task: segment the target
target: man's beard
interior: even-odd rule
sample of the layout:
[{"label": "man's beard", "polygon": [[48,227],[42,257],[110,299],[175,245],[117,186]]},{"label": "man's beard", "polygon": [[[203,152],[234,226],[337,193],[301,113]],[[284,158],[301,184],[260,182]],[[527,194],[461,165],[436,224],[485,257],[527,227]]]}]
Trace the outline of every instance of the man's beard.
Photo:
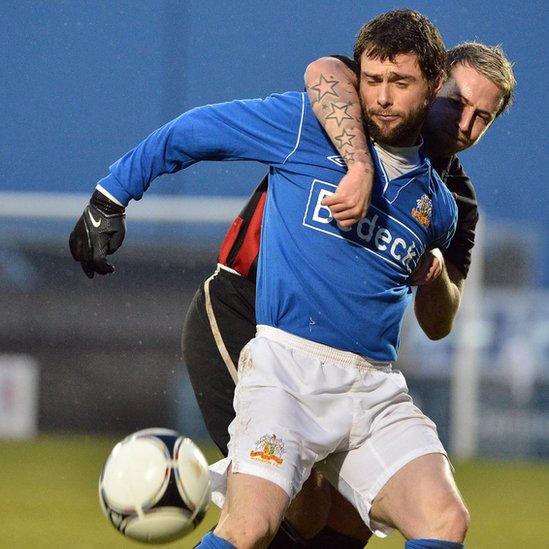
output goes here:
[{"label": "man's beard", "polygon": [[[431,99],[426,99],[421,106],[404,117],[401,112],[389,110],[386,111],[380,108],[370,111],[363,105],[362,107],[365,123],[370,136],[374,141],[391,146],[400,147],[410,146],[414,145],[420,132],[431,104]],[[376,122],[372,116],[376,114],[395,115],[400,115],[400,123],[389,131],[384,130]]]}]

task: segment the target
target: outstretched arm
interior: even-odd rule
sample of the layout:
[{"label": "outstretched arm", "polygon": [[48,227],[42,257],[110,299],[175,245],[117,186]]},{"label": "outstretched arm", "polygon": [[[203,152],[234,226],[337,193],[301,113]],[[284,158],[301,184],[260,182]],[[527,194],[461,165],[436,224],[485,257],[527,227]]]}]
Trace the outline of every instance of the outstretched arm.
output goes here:
[{"label": "outstretched arm", "polygon": [[456,231],[447,249],[442,252],[441,257],[437,259],[437,250],[431,250],[422,257],[410,283],[418,286],[414,305],[416,316],[421,327],[430,339],[441,339],[451,331],[454,318],[457,312],[471,260],[471,252],[474,245],[476,225],[479,217],[475,189],[460,163],[458,158],[454,157],[446,173],[442,172],[444,182],[455,198],[458,212]]},{"label": "outstretched arm", "polygon": [[107,260],[107,255],[113,254],[121,246],[125,232],[125,207],[132,199],[139,200],[154,179],[164,174],[173,173],[202,160],[254,160],[271,164],[283,163],[292,151],[300,125],[304,94],[295,92],[286,94],[275,94],[264,100],[238,101],[202,107],[191,110],[158,129],[111,166],[109,175],[101,180],[70,236],[69,243],[73,258],[80,263],[86,275],[92,279],[95,273],[102,275],[112,273],[115,269]]},{"label": "outstretched arm", "polygon": [[370,203],[374,171],[373,163],[371,158],[363,125],[362,112],[358,92],[358,79],[356,74],[343,62],[333,57],[324,57],[315,61],[308,66],[305,73],[305,85],[314,112],[318,119],[347,165],[348,171],[341,181],[335,194],[324,200],[322,204],[329,207],[334,218],[344,227],[351,226],[364,216]]}]

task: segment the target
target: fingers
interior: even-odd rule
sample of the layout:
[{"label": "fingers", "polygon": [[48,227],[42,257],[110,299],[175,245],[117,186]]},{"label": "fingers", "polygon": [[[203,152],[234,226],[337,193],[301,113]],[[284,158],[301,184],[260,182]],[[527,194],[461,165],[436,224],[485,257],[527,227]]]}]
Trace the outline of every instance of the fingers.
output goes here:
[{"label": "fingers", "polygon": [[95,272],[101,275],[110,274],[114,272],[114,266],[108,262],[106,258],[109,246],[110,234],[106,233],[101,233],[94,239],[93,246],[93,261],[91,262],[91,266]]},{"label": "fingers", "polygon": [[359,218],[365,216],[365,208],[363,208],[353,204],[339,203],[331,205],[322,203],[323,206],[327,206],[330,210],[332,216],[337,218],[337,216],[343,217],[355,217]]},{"label": "fingers", "polygon": [[432,250],[425,253],[420,259],[418,265],[414,271],[410,276],[409,281],[409,285],[416,286],[425,285],[431,283],[441,275],[444,263],[441,254],[435,250]]},{"label": "fingers", "polygon": [[110,255],[116,252],[121,246],[125,236],[125,230],[123,229],[115,232],[110,238],[108,242],[108,249],[107,254]]},{"label": "fingers", "polygon": [[331,207],[335,205],[340,204],[342,201],[341,197],[336,193],[330,195],[325,197],[322,201],[321,204],[325,206]]},{"label": "fingers", "polygon": [[362,199],[359,199],[355,197],[346,196],[344,197],[336,192],[336,193],[323,199],[321,205],[328,207],[332,216],[338,223],[344,227],[349,227],[356,223],[366,215],[367,208],[369,204]]},{"label": "fingers", "polygon": [[340,213],[336,214],[332,214],[332,216],[336,221],[340,225],[344,227],[349,227],[355,224],[361,220],[365,216],[361,213],[356,213],[353,209],[348,211],[344,211]]},{"label": "fingers", "polygon": [[84,260],[80,261],[80,264],[84,272],[89,279],[93,279],[95,274],[96,273],[101,275],[112,274],[115,270],[114,266],[107,262],[105,258],[97,257],[90,261]]},{"label": "fingers", "polygon": [[435,260],[431,266],[430,267],[426,275],[426,283],[428,283],[436,279],[441,274],[442,270],[442,269],[438,261]]},{"label": "fingers", "polygon": [[93,279],[96,273],[102,275],[110,274],[115,271],[115,267],[111,264],[106,261],[97,262],[95,261],[81,261],[80,264],[84,272],[89,279]]},{"label": "fingers", "polygon": [[[82,269],[88,278],[92,279],[95,274],[104,275],[114,273],[115,267],[107,261],[107,255],[114,253],[122,244],[125,234],[125,224],[123,215],[110,219],[104,218],[99,210],[94,213],[95,217],[86,214],[91,206],[88,206],[77,222],[69,238],[69,246],[72,257],[81,264]],[[99,221],[95,221],[99,217]]]},{"label": "fingers", "polygon": [[349,210],[355,210],[357,214],[362,212],[365,214],[368,204],[358,204],[359,200],[354,198],[348,197],[343,198],[337,194],[335,194],[322,199],[321,205],[329,207],[332,213],[338,213],[342,211]]},{"label": "fingers", "polygon": [[69,245],[72,257],[77,261],[87,261],[91,260],[92,255],[90,238],[83,215],[81,216],[70,235],[69,241]]},{"label": "fingers", "polygon": [[93,279],[95,271],[94,271],[92,262],[87,261],[81,261],[80,264],[84,272],[89,279]]},{"label": "fingers", "polygon": [[328,207],[333,218],[341,225],[345,227],[351,226],[363,218],[366,213],[366,208],[361,208],[348,202],[340,202],[336,195],[329,196],[322,201],[322,205]]}]

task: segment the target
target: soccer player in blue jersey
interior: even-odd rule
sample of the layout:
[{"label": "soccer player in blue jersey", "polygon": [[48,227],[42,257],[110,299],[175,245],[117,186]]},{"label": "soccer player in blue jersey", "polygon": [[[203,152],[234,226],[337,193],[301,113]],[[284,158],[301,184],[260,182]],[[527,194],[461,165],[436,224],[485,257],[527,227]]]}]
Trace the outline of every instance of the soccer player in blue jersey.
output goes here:
[{"label": "soccer player in blue jersey", "polygon": [[[439,255],[434,251],[422,257],[422,263],[414,273],[410,283],[419,285],[416,313],[427,335],[436,340],[449,331],[469,267],[478,215],[474,188],[454,153],[477,142],[496,118],[510,106],[515,82],[511,65],[500,48],[468,42],[448,50],[446,69],[448,77],[429,112],[422,131],[425,143],[424,150],[449,190],[454,194],[458,207],[457,230],[449,247]],[[217,269],[199,288],[187,312],[182,339],[183,357],[209,433],[224,455],[227,455],[228,426],[234,417],[232,403],[237,375],[238,356],[245,345],[255,334],[255,293],[257,258],[260,246],[259,235],[267,186],[266,177],[258,187],[231,226],[221,246]],[[307,68],[305,80],[313,109],[348,167],[347,176],[338,185],[337,192],[351,198],[348,211],[341,209],[346,200],[333,204],[334,195],[323,201],[343,225],[350,226],[365,215],[352,210],[357,206],[356,192],[363,192],[364,166],[368,164],[364,147],[367,141],[360,123],[361,108],[356,89],[358,85],[358,65],[349,58],[337,56],[317,60]],[[316,468],[286,513],[286,519],[270,546],[287,549],[291,547],[362,548],[371,534],[353,508],[321,476]],[[344,133],[353,136],[351,145],[338,146]]]},{"label": "soccer player in blue jersey", "polygon": [[[154,178],[186,167],[199,160],[253,159],[270,164],[269,194],[264,214],[257,301],[258,335],[243,352],[235,401],[237,416],[231,425],[230,460],[227,495],[219,527],[203,541],[203,547],[264,547],[276,530],[291,498],[297,493],[314,463],[332,454],[327,463],[328,474],[335,473],[340,491],[356,506],[366,524],[381,535],[396,526],[408,539],[407,547],[460,548],[467,528],[467,513],[456,488],[434,425],[411,403],[404,380],[390,365],[397,355],[400,326],[404,310],[410,299],[409,277],[426,250],[445,247],[452,236],[456,218],[455,201],[419,151],[419,134],[426,111],[443,81],[444,47],[437,30],[417,12],[402,10],[380,16],[363,27],[354,52],[361,67],[361,100],[375,143],[371,150],[377,169],[369,214],[351,228],[337,224],[323,201],[333,195],[346,168],[334,160],[336,151],[319,125],[304,93],[279,94],[262,101],[240,101],[192,110],[157,131],[113,165],[110,174],[100,182],[106,217],[88,207],[84,214],[96,228],[104,221],[103,245],[114,250],[110,220],[121,214],[113,205],[140,198]],[[89,242],[73,240],[71,249],[76,259],[87,262]]]}]

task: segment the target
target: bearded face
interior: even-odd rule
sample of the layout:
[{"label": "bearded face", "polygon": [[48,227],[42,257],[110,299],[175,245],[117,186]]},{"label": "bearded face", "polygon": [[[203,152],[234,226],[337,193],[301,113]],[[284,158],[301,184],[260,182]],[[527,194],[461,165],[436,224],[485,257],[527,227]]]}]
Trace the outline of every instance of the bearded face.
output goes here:
[{"label": "bearded face", "polygon": [[416,143],[430,106],[430,101],[425,100],[423,104],[419,106],[414,110],[407,112],[400,111],[392,108],[387,109],[375,108],[370,110],[362,103],[362,107],[364,118],[369,134],[374,141],[391,146],[400,147],[410,146]]},{"label": "bearded face", "polygon": [[421,71],[416,54],[397,54],[393,59],[368,58],[364,53],[361,62],[360,89],[361,104],[366,124],[372,138],[378,142],[392,146],[412,146],[418,142],[422,126],[431,103],[439,87],[438,82],[428,82]]}]

